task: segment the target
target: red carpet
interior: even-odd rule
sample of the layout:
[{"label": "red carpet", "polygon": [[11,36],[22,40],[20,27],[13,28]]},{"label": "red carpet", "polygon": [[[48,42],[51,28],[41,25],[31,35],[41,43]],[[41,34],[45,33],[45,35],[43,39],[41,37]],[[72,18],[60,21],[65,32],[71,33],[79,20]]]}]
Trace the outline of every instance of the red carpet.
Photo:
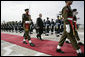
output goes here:
[{"label": "red carpet", "polygon": [[[30,39],[32,40],[32,42],[37,46],[33,47],[29,47],[31,46],[28,44],[24,44],[22,43],[23,39],[23,37],[22,36],[14,35],[9,34],[1,33],[1,40],[5,40],[6,41],[20,46],[34,50],[44,53],[54,56],[76,56],[76,52],[72,46],[71,44],[64,43],[64,47],[63,45],[62,50],[66,53],[63,54],[56,52],[56,47],[58,43],[59,42],[47,40],[42,41],[35,38]],[[84,46],[80,46],[83,52],[84,52]],[[28,42],[28,41],[27,40],[27,42]]]}]

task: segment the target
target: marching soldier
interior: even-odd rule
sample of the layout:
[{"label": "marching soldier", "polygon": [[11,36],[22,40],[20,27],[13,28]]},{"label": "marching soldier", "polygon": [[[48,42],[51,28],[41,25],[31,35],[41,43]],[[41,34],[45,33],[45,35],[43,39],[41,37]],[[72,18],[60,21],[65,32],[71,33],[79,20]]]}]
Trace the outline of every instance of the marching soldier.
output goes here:
[{"label": "marching soldier", "polygon": [[24,31],[24,36],[23,34],[24,40],[23,38],[23,43],[27,44],[26,39],[28,39],[30,46],[34,47],[35,45],[32,43],[31,38],[29,34],[31,21],[31,15],[29,15],[29,9],[25,9],[25,14],[22,15],[22,20]]},{"label": "marching soldier", "polygon": [[38,31],[37,38],[40,38],[38,39],[42,40],[41,36],[43,32],[43,23],[42,18],[42,14],[39,14],[39,19],[38,17],[36,22]]},{"label": "marching soldier", "polygon": [[[73,9],[73,24],[75,33],[74,37],[76,38],[77,42],[79,45],[83,45],[84,44],[80,42],[80,38],[79,38],[77,30],[78,30],[76,22],[77,22],[77,18],[76,15],[78,14],[77,9]],[[70,43],[69,39],[66,39],[66,43]]]},{"label": "marching soldier", "polygon": [[54,26],[55,24],[52,18],[51,23],[51,34],[53,34],[54,30]]},{"label": "marching soldier", "polygon": [[59,37],[60,33],[60,20],[58,15],[57,18],[55,22],[55,32],[57,37]]},{"label": "marching soldier", "polygon": [[81,50],[77,43],[77,42],[73,35],[75,35],[73,25],[72,21],[73,23],[72,19],[73,21],[73,13],[70,6],[72,3],[72,1],[64,1],[66,2],[66,6],[62,9],[62,16],[64,19],[64,30],[63,35],[62,35],[58,45],[57,44],[57,48],[56,51],[61,53],[65,53],[61,50],[62,45],[63,47],[64,41],[67,39],[64,37],[68,36],[67,37],[71,42],[72,45],[75,49],[77,53],[77,56],[83,56],[84,55]]},{"label": "marching soldier", "polygon": [[48,17],[47,16],[46,27],[46,36],[49,36],[50,26],[50,22]]}]

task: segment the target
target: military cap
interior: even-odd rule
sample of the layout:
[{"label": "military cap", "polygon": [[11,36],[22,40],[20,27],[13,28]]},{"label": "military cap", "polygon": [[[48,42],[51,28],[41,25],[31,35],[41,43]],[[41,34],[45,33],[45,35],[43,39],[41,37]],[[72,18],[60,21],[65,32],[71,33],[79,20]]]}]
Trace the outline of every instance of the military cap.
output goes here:
[{"label": "military cap", "polygon": [[73,12],[77,11],[77,9],[73,9]]},{"label": "military cap", "polygon": [[49,19],[49,17],[46,18]]},{"label": "military cap", "polygon": [[25,9],[25,11],[28,11],[30,9]]},{"label": "military cap", "polygon": [[[65,1],[66,4],[68,1]],[[72,0],[71,2],[73,2]]]}]

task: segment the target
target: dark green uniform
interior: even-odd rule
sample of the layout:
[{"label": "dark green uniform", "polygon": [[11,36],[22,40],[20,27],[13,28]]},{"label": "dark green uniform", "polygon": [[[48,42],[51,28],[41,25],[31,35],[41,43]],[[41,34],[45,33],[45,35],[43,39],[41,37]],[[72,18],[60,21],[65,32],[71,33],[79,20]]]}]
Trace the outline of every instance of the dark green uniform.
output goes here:
[{"label": "dark green uniform", "polygon": [[[73,36],[73,30],[71,25],[67,18],[69,17],[73,17],[73,13],[72,12],[71,7],[65,6],[62,11],[62,15],[64,19],[64,31],[62,36],[61,37],[60,41],[59,42],[59,46],[63,46],[64,42],[66,39],[66,37],[70,40],[73,47],[77,50],[80,48],[77,44],[77,42],[75,38]],[[69,34],[66,30],[66,25],[69,24],[70,28],[70,32]]]},{"label": "dark green uniform", "polygon": [[31,39],[29,35],[29,30],[31,29],[26,30],[25,25],[25,21],[31,21],[31,16],[26,14],[24,14],[22,15],[22,19],[23,27],[25,32],[23,36],[25,37],[23,38],[30,40]]},{"label": "dark green uniform", "polygon": [[77,19],[75,15],[73,18],[73,22],[75,34],[74,37],[75,35],[76,40],[80,40],[79,36],[78,35],[76,24]]}]

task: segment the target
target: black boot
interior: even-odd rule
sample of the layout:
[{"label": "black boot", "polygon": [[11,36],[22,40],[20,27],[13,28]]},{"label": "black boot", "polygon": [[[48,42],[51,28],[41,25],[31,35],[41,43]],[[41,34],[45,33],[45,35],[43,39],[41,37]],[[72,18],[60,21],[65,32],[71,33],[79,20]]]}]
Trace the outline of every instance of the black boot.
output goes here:
[{"label": "black boot", "polygon": [[35,45],[32,43],[30,43],[30,46],[34,47]]},{"label": "black boot", "polygon": [[59,35],[55,35],[58,37],[59,37]]},{"label": "black boot", "polygon": [[68,41],[64,41],[69,44],[71,43]]},{"label": "black boot", "polygon": [[57,49],[56,52],[63,53],[64,53],[61,49]]},{"label": "black boot", "polygon": [[85,45],[81,42],[79,42],[78,45]]},{"label": "black boot", "polygon": [[78,53],[77,56],[84,56],[84,54],[82,53]]},{"label": "black boot", "polygon": [[35,36],[39,39],[39,35]]},{"label": "black boot", "polygon": [[40,36],[40,40],[44,40],[41,38]]},{"label": "black boot", "polygon": [[27,42],[25,41],[22,42],[25,44],[27,44]]}]

